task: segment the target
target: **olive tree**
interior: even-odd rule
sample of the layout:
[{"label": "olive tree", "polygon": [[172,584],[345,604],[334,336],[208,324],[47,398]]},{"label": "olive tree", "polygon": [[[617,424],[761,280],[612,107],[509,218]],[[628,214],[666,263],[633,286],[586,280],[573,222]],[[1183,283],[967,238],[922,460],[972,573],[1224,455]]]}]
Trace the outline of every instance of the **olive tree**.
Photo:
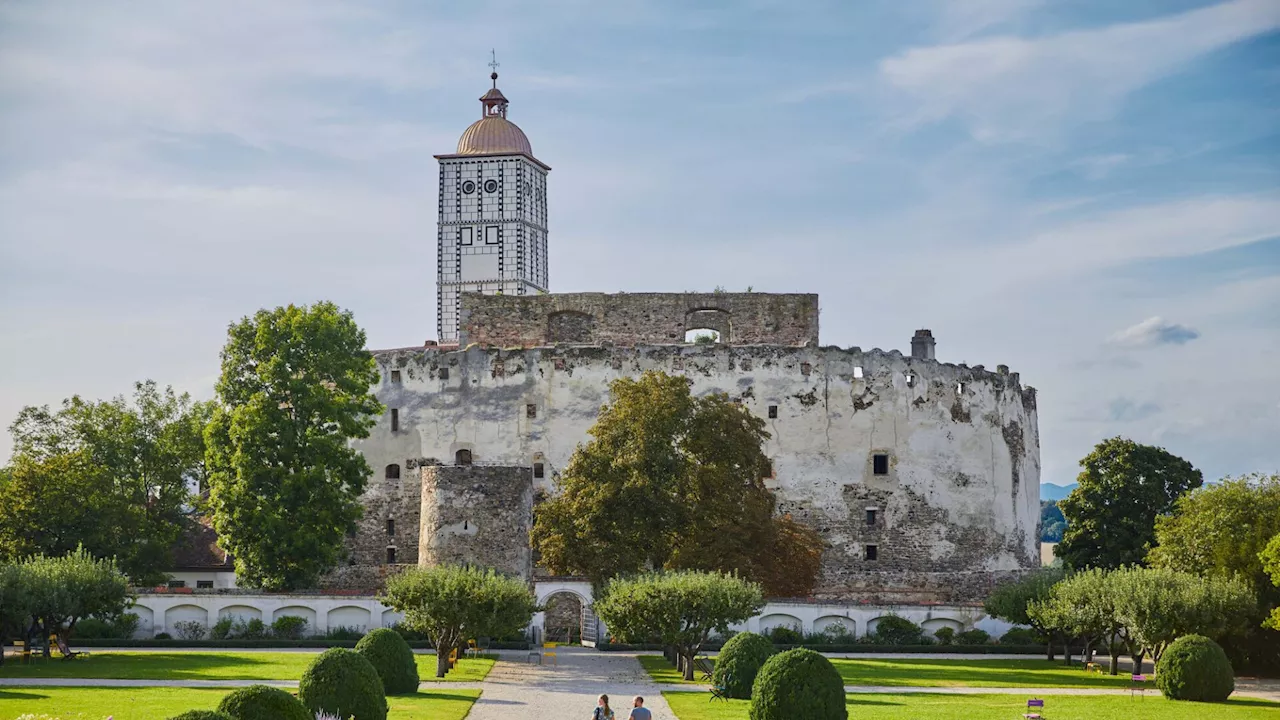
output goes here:
[{"label": "olive tree", "polygon": [[47,642],[49,636],[57,632],[67,639],[73,634],[78,621],[88,616],[113,617],[120,615],[130,602],[127,577],[117,566],[114,559],[97,559],[82,547],[61,557],[34,556],[17,563],[19,580],[26,589],[31,623],[27,636],[46,640],[45,654],[49,653]]},{"label": "olive tree", "polygon": [[1054,661],[1054,647],[1055,633],[1028,613],[1029,606],[1034,602],[1046,600],[1049,596],[1051,588],[1064,577],[1064,571],[1059,568],[1042,568],[1027,574],[1016,581],[1002,584],[996,587],[984,603],[984,608],[990,616],[1018,625],[1028,625],[1039,634],[1047,639],[1047,660]]},{"label": "olive tree", "polygon": [[609,582],[603,595],[594,604],[595,613],[605,622],[611,634],[624,641],[641,641],[650,637],[659,637],[662,643],[674,649],[682,660],[685,680],[694,680],[693,660],[713,632],[724,633],[734,624],[744,622],[758,612],[764,605],[762,589],[759,584],[720,572],[674,571],[662,573],[650,573],[631,578],[615,578]]},{"label": "olive tree", "polygon": [[29,618],[30,612],[30,597],[28,588],[21,580],[20,570],[17,565],[0,563],[0,665],[4,660],[3,644],[6,639],[23,635],[30,626]]},{"label": "olive tree", "polygon": [[1124,626],[1136,664],[1148,653],[1157,662],[1167,647],[1177,638],[1188,635],[1202,635],[1218,641],[1227,635],[1242,632],[1255,612],[1256,604],[1248,587],[1241,582],[1218,578],[1205,579],[1192,574],[1153,568],[1122,568],[1107,575],[1107,583],[1118,621]]},{"label": "olive tree", "polygon": [[426,634],[434,645],[437,656],[437,678],[443,678],[449,669],[448,657],[451,650],[464,648],[467,639],[484,636],[499,637],[518,632],[527,627],[538,607],[527,583],[519,579],[498,574],[495,570],[470,567],[439,566],[431,568],[411,568],[390,577],[379,600],[404,615],[403,624],[409,628]]}]

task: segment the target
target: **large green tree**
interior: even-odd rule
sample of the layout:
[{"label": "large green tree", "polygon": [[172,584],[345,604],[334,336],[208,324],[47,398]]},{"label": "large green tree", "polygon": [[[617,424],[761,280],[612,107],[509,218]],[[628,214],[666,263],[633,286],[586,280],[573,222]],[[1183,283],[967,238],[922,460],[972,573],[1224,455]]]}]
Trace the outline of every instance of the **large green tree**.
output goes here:
[{"label": "large green tree", "polygon": [[[1280,534],[1280,475],[1255,475],[1231,478],[1195,490],[1179,500],[1173,513],[1157,521],[1157,545],[1148,556],[1152,565],[1181,571],[1204,577],[1237,578],[1252,590],[1261,614],[1280,607],[1280,589],[1269,580],[1262,554],[1273,536]],[[1241,668],[1270,672],[1280,671],[1280,629],[1255,628],[1244,638],[1227,638],[1223,646]]]},{"label": "large green tree", "polygon": [[261,311],[230,326],[216,390],[218,404],[206,431],[210,515],[221,546],[234,556],[238,578],[246,585],[271,590],[289,590],[313,586],[321,574],[335,565],[344,537],[362,514],[359,499],[370,471],[363,457],[348,444],[351,439],[366,437],[382,407],[369,389],[377,379],[376,363],[364,347],[367,338],[349,313],[326,301],[310,306],[291,306]]},{"label": "large green tree", "polygon": [[621,378],[610,384],[611,403],[603,407],[590,433],[592,440],[576,449],[559,481],[554,496],[536,507],[532,541],[542,563],[556,573],[586,575],[600,588],[611,576],[655,569],[693,569],[733,571],[764,584],[767,592],[775,596],[804,596],[816,581],[823,542],[812,529],[775,512],[776,498],[763,482],[772,469],[761,448],[768,435],[763,421],[721,393],[693,398],[688,379],[650,371],[638,379]]},{"label": "large green tree", "polygon": [[1144,563],[1148,552],[1155,543],[1156,519],[1172,511],[1177,498],[1202,484],[1202,474],[1189,463],[1161,448],[1139,444],[1117,436],[1101,442],[1080,463],[1083,469],[1077,480],[1078,486],[1058,505],[1067,520],[1067,526],[1055,552],[1069,568],[1113,568]]},{"label": "large green tree", "polygon": [[122,569],[138,584],[160,581],[171,564],[171,551],[186,521],[192,490],[205,480],[203,430],[210,407],[149,381],[136,383],[131,401],[121,396],[108,401],[87,401],[77,396],[66,400],[56,412],[47,407],[25,407],[10,428],[16,447],[8,481],[0,483],[0,553],[12,558],[35,554],[63,555],[81,545],[98,557],[117,557]]},{"label": "large green tree", "polygon": [[[1259,556],[1263,563],[1264,570],[1268,573],[1274,586],[1280,589],[1280,534],[1276,534],[1269,542]],[[1265,626],[1274,630],[1280,630],[1280,607],[1271,608],[1269,617],[1265,620]]]},{"label": "large green tree", "polygon": [[673,648],[682,659],[685,680],[694,680],[693,660],[714,631],[723,635],[731,625],[744,622],[765,606],[760,585],[723,573],[686,570],[660,573],[649,573],[630,578],[614,578],[608,584],[602,597],[597,599],[593,607],[611,635],[625,642],[643,642],[650,638],[658,638],[665,645]]},{"label": "large green tree", "polygon": [[470,567],[439,566],[431,568],[411,568],[391,576],[379,600],[404,615],[403,623],[406,627],[427,634],[437,652],[437,677],[444,677],[449,668],[448,657],[451,650],[464,648],[468,639],[506,636],[520,631],[528,626],[538,605],[527,584],[519,579],[500,575],[493,570]]}]

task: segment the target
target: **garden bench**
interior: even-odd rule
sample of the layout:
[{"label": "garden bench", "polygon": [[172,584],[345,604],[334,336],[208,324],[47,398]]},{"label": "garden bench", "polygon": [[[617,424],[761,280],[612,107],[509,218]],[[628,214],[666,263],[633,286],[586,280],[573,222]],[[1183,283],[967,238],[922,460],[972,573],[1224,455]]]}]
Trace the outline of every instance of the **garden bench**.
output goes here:
[{"label": "garden bench", "polygon": [[1042,720],[1042,714],[1044,710],[1044,699],[1032,698],[1027,701],[1026,712],[1021,716],[1026,720]]},{"label": "garden bench", "polygon": [[1085,670],[1088,672],[1095,672],[1099,674],[1103,674],[1103,669],[1101,663],[1095,662],[1087,662],[1085,665]]},{"label": "garden bench", "polygon": [[707,657],[696,657],[694,660],[695,667],[701,674],[701,679],[708,680],[712,679],[714,669],[714,665]]}]

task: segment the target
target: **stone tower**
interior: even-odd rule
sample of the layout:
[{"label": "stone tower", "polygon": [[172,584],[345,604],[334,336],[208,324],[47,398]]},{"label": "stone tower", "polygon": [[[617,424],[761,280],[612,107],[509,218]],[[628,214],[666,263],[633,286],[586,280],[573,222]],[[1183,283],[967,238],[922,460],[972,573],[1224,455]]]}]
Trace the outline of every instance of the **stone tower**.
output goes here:
[{"label": "stone tower", "polygon": [[437,292],[438,312],[438,338],[442,344],[457,342],[461,293],[528,295],[548,292],[546,177],[551,168],[534,157],[529,141],[519,127],[507,119],[508,101],[496,85],[497,72],[491,73],[493,87],[481,97],[482,117],[463,132],[455,154],[435,155],[439,162],[438,272]]}]

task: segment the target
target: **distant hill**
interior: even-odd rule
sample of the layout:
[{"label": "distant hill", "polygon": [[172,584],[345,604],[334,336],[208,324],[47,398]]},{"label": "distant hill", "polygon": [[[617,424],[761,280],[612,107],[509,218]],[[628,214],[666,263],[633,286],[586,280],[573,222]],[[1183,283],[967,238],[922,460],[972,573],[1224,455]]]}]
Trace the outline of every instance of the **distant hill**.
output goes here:
[{"label": "distant hill", "polygon": [[1042,501],[1048,500],[1052,500],[1056,501],[1064,499],[1068,494],[1078,486],[1075,482],[1065,486],[1048,483],[1042,483],[1040,486],[1040,496]]}]

